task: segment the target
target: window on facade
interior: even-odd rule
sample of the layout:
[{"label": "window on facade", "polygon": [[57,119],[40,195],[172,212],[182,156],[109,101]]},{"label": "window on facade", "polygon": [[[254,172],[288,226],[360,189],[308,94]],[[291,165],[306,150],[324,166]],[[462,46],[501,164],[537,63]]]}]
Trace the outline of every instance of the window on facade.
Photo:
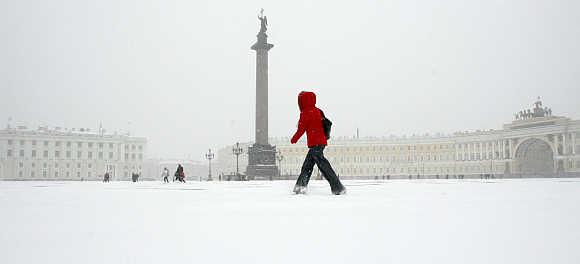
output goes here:
[{"label": "window on facade", "polygon": [[81,167],[81,163],[77,163],[77,168],[80,169]]},{"label": "window on facade", "polygon": [[90,159],[92,159],[92,155],[93,157],[92,152],[89,151],[87,154],[87,158]]},{"label": "window on facade", "polygon": [[66,147],[71,147],[71,142],[67,142],[66,145]]},{"label": "window on facade", "polygon": [[79,151],[77,153],[77,157],[79,160],[82,156],[82,153],[83,152]]},{"label": "window on facade", "polygon": [[92,172],[89,171],[88,173],[88,177],[92,177]]},{"label": "window on facade", "polygon": [[35,163],[33,163],[35,162],[31,163],[31,167],[34,168],[35,168]]},{"label": "window on facade", "polygon": [[114,144],[113,143],[109,143],[109,148],[113,148],[114,146]]},{"label": "window on facade", "polygon": [[47,163],[43,163],[43,168],[46,169],[47,167]]},{"label": "window on facade", "polygon": [[19,157],[24,157],[24,150],[19,150]]},{"label": "window on facade", "polygon": [[24,140],[20,140],[20,142],[19,140],[20,146],[24,146],[25,145],[25,141]]},{"label": "window on facade", "polygon": [[54,173],[54,177],[57,178],[58,176],[58,171]]},{"label": "window on facade", "polygon": [[88,166],[89,169],[93,168],[92,167],[92,163],[89,163]]},{"label": "window on facade", "polygon": [[58,168],[59,166],[58,162],[57,164],[56,162],[54,165],[54,168]]},{"label": "window on facade", "polygon": [[109,152],[109,159],[113,159],[113,152]]},{"label": "window on facade", "polygon": [[60,141],[55,141],[55,146],[58,147],[62,144],[61,143]]},{"label": "window on facade", "polygon": [[46,178],[47,176],[47,172],[45,171],[43,171],[43,177]]},{"label": "window on facade", "polygon": [[44,146],[48,146],[49,144],[49,142],[47,141],[45,141],[43,142]]},{"label": "window on facade", "polygon": [[36,150],[32,150],[31,153],[31,155],[33,158],[36,157],[36,152],[37,154]]},{"label": "window on facade", "polygon": [[35,177],[35,173],[33,170],[30,174],[31,177]]},{"label": "window on facade", "polygon": [[70,163],[67,163],[66,166],[67,169],[70,168]]},{"label": "window on facade", "polygon": [[81,173],[79,172],[77,172],[77,177],[81,178],[79,177],[81,177]]},{"label": "window on facade", "polygon": [[24,166],[22,162],[19,162],[19,168],[23,168]]},{"label": "window on facade", "polygon": [[70,172],[67,171],[66,173],[66,177],[69,178],[70,178]]},{"label": "window on facade", "polygon": [[32,140],[31,143],[31,145],[36,146],[37,141],[36,140]]},{"label": "window on facade", "polygon": [[98,158],[101,159],[103,159],[103,152],[99,152],[98,154]]},{"label": "window on facade", "polygon": [[89,142],[88,145],[89,148],[92,148],[93,146],[93,142]]},{"label": "window on facade", "polygon": [[98,143],[98,147],[101,148],[103,148],[103,143]]},{"label": "window on facade", "polygon": [[55,158],[60,158],[60,151],[55,151]]},{"label": "window on facade", "polygon": [[129,160],[129,154],[127,153],[125,153],[125,160]]},{"label": "window on facade", "polygon": [[136,158],[136,154],[133,153],[131,156],[132,156],[132,160],[135,160]]},{"label": "window on facade", "polygon": [[143,154],[139,154],[139,160],[142,160],[143,158]]},{"label": "window on facade", "polygon": [[66,151],[66,158],[71,158],[71,151]]},{"label": "window on facade", "polygon": [[7,144],[10,145],[14,144],[13,143],[13,141],[11,140],[7,140]]},{"label": "window on facade", "polygon": [[20,176],[18,177],[23,177],[23,172],[21,171],[19,171],[18,175]]},{"label": "window on facade", "polygon": [[136,148],[135,144],[134,146],[133,144],[131,147],[132,150],[135,150]]}]

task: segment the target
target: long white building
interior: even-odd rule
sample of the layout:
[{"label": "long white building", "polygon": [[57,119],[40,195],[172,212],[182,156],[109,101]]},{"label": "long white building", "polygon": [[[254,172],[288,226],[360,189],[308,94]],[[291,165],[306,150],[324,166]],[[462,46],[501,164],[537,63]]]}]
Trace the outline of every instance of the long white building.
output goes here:
[{"label": "long white building", "polygon": [[[548,177],[559,176],[580,177],[580,121],[558,116],[553,116],[550,109],[543,107],[539,99],[532,109],[518,113],[514,121],[504,125],[502,129],[459,133],[443,136],[371,138],[334,138],[330,140],[325,154],[341,178],[369,179],[396,178],[477,178],[486,176],[499,177]],[[294,178],[298,175],[307,151],[304,142],[292,146],[287,138],[270,140],[276,146],[282,159],[279,164],[281,178]],[[222,172],[228,174],[235,172],[235,156],[232,155],[231,145],[218,151],[218,163]],[[240,168],[244,168],[248,157],[243,155],[240,158]],[[319,173],[315,170],[313,177],[319,177]]]},{"label": "long white building", "polygon": [[141,174],[145,157],[147,142],[145,138],[114,134],[106,134],[101,131],[93,132],[87,129],[78,129],[64,130],[59,128],[51,129],[44,127],[34,130],[24,127],[8,128],[0,131],[0,180],[101,180],[105,172],[109,172],[113,180],[130,180],[132,172]]}]

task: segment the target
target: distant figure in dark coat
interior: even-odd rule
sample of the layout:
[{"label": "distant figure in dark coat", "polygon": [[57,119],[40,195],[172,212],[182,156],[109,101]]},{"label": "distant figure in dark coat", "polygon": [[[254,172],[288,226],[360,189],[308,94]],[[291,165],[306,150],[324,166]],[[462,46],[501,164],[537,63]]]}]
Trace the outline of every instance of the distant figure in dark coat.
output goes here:
[{"label": "distant figure in dark coat", "polygon": [[185,178],[184,170],[181,164],[178,164],[178,165],[175,175],[180,182],[185,183],[184,177]]},{"label": "distant figure in dark coat", "polygon": [[138,179],[140,175],[137,173],[132,173],[132,181],[134,182],[138,182]]},{"label": "distant figure in dark coat", "polygon": [[104,175],[103,182],[109,182],[110,180],[110,176],[109,172],[106,172]]}]

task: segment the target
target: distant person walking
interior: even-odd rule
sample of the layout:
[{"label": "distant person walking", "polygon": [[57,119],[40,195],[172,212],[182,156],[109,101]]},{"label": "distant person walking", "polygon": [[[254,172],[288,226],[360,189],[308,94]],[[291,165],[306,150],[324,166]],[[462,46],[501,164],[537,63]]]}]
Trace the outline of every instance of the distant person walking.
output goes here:
[{"label": "distant person walking", "polygon": [[132,181],[134,182],[138,182],[139,176],[141,176],[137,173],[133,172],[132,175]]},{"label": "distant person walking", "polygon": [[176,169],[175,175],[180,182],[185,183],[184,177],[185,178],[184,170],[181,164],[178,164],[177,171]]},{"label": "distant person walking", "polygon": [[169,170],[165,167],[162,173],[163,178],[163,182],[165,183],[169,183],[168,176],[169,178]]},{"label": "distant person walking", "polygon": [[104,175],[103,182],[109,182],[110,180],[110,176],[109,172],[106,172]]},{"label": "distant person walking", "polygon": [[[343,186],[329,162],[324,156],[323,151],[326,146],[330,131],[330,121],[326,119],[323,112],[315,106],[316,102],[316,95],[312,92],[302,91],[298,96],[298,104],[300,111],[300,117],[297,130],[291,140],[292,145],[296,143],[305,132],[307,136],[307,143],[309,150],[302,165],[301,172],[294,188],[294,193],[299,194],[305,194],[307,190],[307,186],[313,170],[314,164],[316,164],[330,185],[332,193],[336,195],[341,195],[346,193],[345,187]],[[325,125],[323,125],[324,122],[329,122]]]}]

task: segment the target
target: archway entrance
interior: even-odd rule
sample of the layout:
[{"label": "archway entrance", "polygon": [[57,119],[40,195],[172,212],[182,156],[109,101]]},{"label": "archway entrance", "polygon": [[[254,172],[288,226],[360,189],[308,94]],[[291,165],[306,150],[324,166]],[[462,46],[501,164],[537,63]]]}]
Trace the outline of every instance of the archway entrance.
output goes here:
[{"label": "archway entrance", "polygon": [[541,139],[532,138],[524,141],[520,144],[515,154],[516,166],[516,172],[528,177],[535,177],[552,176],[554,173],[554,154],[549,144]]}]

